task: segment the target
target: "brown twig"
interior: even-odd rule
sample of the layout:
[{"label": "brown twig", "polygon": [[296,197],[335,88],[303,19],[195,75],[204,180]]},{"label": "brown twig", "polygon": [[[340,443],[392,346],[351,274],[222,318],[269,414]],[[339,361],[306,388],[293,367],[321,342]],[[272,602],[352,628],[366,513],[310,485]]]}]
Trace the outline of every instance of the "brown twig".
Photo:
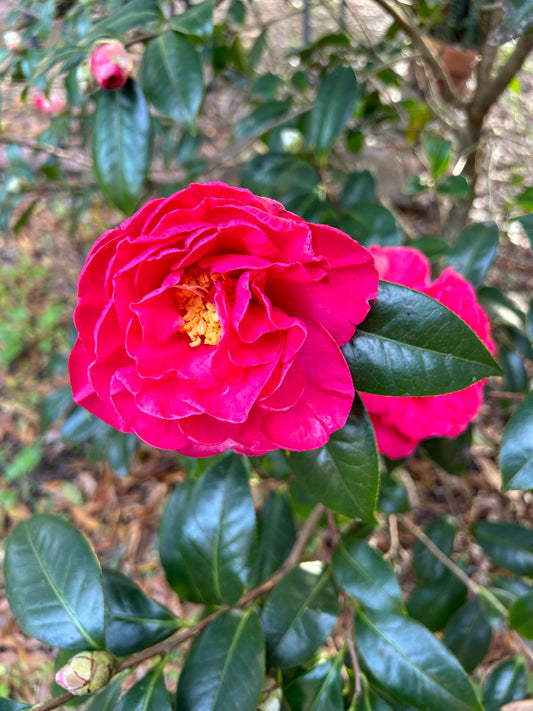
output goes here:
[{"label": "brown twig", "polygon": [[[234,608],[238,608],[246,606],[274,588],[286,574],[290,570],[297,565],[316,526],[326,508],[321,504],[317,504],[305,522],[295,543],[288,556],[281,567],[265,581],[243,595]],[[226,604],[188,629],[182,628],[167,639],[128,657],[121,662],[117,673],[136,666],[142,662],[157,656],[165,654],[174,649],[187,640],[197,636],[213,621],[231,608]],[[59,707],[74,697],[71,693],[66,693],[32,707],[32,711],[51,711]]]}]

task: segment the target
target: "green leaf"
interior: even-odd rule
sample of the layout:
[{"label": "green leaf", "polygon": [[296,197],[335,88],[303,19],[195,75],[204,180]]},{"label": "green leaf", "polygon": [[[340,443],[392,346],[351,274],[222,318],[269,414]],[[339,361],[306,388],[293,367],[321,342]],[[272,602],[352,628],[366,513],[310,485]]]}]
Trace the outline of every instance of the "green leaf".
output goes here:
[{"label": "green leaf", "polygon": [[472,224],[464,230],[457,242],[448,253],[446,260],[446,265],[451,267],[462,275],[476,287],[480,285],[491,266],[497,253],[499,235],[497,226],[493,223],[485,224]]},{"label": "green leaf", "polygon": [[205,603],[212,604],[226,603],[231,605],[236,603],[242,595],[249,573],[251,557],[256,543],[256,524],[255,511],[249,487],[247,473],[242,457],[230,453],[205,471],[194,487],[186,508],[181,531],[181,551],[185,569],[190,580]]},{"label": "green leaf", "polygon": [[465,177],[460,175],[450,175],[437,185],[436,189],[438,194],[449,195],[456,199],[467,198],[469,191],[469,184]]},{"label": "green leaf", "polygon": [[249,610],[245,613],[235,610],[227,612],[211,623],[194,644],[189,654],[178,682],[177,697],[177,708],[182,711],[255,711],[259,700],[265,671],[265,640],[259,617],[254,610]]},{"label": "green leaf", "polygon": [[123,696],[114,708],[114,711],[172,711],[172,705],[168,693],[166,689],[161,667],[158,666],[139,681]]},{"label": "green leaf", "polygon": [[439,465],[443,470],[451,474],[458,475],[462,474],[467,468],[470,461],[470,449],[472,438],[472,428],[468,427],[463,433],[454,438],[441,437],[437,438],[430,438],[420,443],[423,449],[433,461]]},{"label": "green leaf", "polygon": [[128,475],[131,467],[131,461],[139,444],[139,440],[136,434],[124,433],[114,429],[110,429],[105,438],[105,446],[104,455],[112,469],[120,476],[124,477]]},{"label": "green leaf", "polygon": [[318,87],[316,99],[310,114],[308,126],[306,127],[305,136],[307,147],[316,153],[319,159],[324,159],[353,113],[358,93],[357,81],[353,71],[350,67],[338,66],[322,78]]},{"label": "green leaf", "polygon": [[474,598],[468,602],[455,613],[450,620],[445,630],[444,643],[455,655],[468,673],[472,672],[482,661],[489,649],[492,636],[492,630],[489,622],[478,599]]},{"label": "green leaf", "polygon": [[533,639],[533,591],[514,601],[509,610],[510,615],[509,620],[510,627],[518,632],[523,637],[529,639]]},{"label": "green leaf", "polygon": [[183,558],[181,540],[182,530],[187,508],[196,482],[192,478],[187,478],[176,487],[169,498],[163,513],[160,528],[159,552],[162,565],[169,583],[182,599],[198,602],[203,601],[200,592],[195,588],[188,575]]},{"label": "green leaf", "polygon": [[157,4],[154,0],[131,0],[126,3],[119,3],[117,10],[106,17],[95,23],[90,32],[85,35],[84,42],[84,46],[89,46],[99,39],[122,35],[124,33],[136,27],[141,27],[146,31],[150,23],[162,20],[163,16]]},{"label": "green leaf", "polygon": [[364,611],[359,610],[356,619],[356,637],[360,654],[371,673],[384,688],[400,700],[419,709],[452,709],[456,711],[484,711],[466,674],[457,660],[427,629],[409,618],[383,611]]},{"label": "green leaf", "polygon": [[[448,570],[441,561],[440,562],[422,541],[417,541],[414,549],[413,558],[413,571],[420,583],[428,585],[444,576]],[[453,522],[450,518],[440,517],[433,520],[426,528],[424,532],[433,543],[443,552],[445,556],[449,557],[453,552],[456,529]]]},{"label": "green leaf", "polygon": [[457,391],[487,376],[501,374],[499,366],[473,331],[456,315],[437,301],[417,291],[381,280],[378,298],[364,322],[358,326],[354,338],[342,348],[352,374],[356,390],[377,394],[399,396],[425,396]]},{"label": "green leaf", "polygon": [[518,657],[513,659],[509,659],[501,663],[492,670],[483,689],[483,704],[486,711],[501,711],[502,706],[513,701],[518,701],[526,698],[527,694],[528,676],[523,657]]},{"label": "green leaf", "polygon": [[429,162],[432,178],[437,179],[443,175],[447,170],[451,162],[453,146],[452,141],[446,140],[435,134],[426,134],[423,138],[423,150]]},{"label": "green leaf", "polygon": [[398,246],[401,242],[401,234],[393,214],[387,208],[377,201],[371,201],[365,202],[361,201],[357,206],[344,215],[341,224],[341,228],[366,247],[372,244],[379,244],[385,246]]},{"label": "green leaf", "polygon": [[351,518],[359,517],[365,520],[373,520],[379,482],[379,466],[374,433],[367,414],[356,395],[352,411],[345,426],[332,434],[327,444],[317,449],[303,452],[291,452],[288,458],[289,465],[300,482],[314,498],[335,511]]},{"label": "green leaf", "polygon": [[509,297],[502,293],[500,289],[496,287],[489,287],[483,286],[477,292],[479,301],[490,317],[494,322],[512,327],[519,330],[523,330],[525,321],[523,313]]},{"label": "green leaf", "polygon": [[103,571],[103,577],[106,614],[106,632],[107,648],[117,656],[123,656],[135,653],[169,636],[179,627],[179,621],[171,611],[145,595],[141,588],[128,578],[117,572],[108,569]]},{"label": "green leaf", "polygon": [[8,538],[5,559],[5,573],[6,595],[12,611],[19,624],[28,634],[50,645],[76,651],[104,648],[105,644],[104,625],[104,603],[101,572],[98,561],[90,545],[81,533],[61,518],[44,514],[37,514],[19,523]]},{"label": "green leaf", "polygon": [[288,555],[296,539],[296,532],[288,498],[283,491],[277,490],[268,499],[261,511],[258,520],[259,542],[249,581],[250,586],[255,586],[267,578],[280,567]]},{"label": "green leaf", "polygon": [[473,526],[473,535],[485,552],[496,564],[513,572],[518,575],[533,576],[533,530],[517,524],[500,521],[482,521]]},{"label": "green leaf", "polygon": [[447,569],[443,575],[429,584],[418,587],[412,592],[407,603],[407,610],[410,616],[416,619],[432,631],[442,630],[446,626],[452,615],[464,604],[467,594],[467,589],[463,582],[456,577],[452,572]]},{"label": "green leaf", "polygon": [[517,222],[521,225],[525,232],[530,242],[532,248],[533,250],[533,214],[528,214],[512,219],[511,222]]},{"label": "green leaf", "polygon": [[347,176],[342,197],[341,204],[344,210],[349,210],[351,207],[357,209],[360,203],[375,202],[376,198],[375,191],[375,182],[373,176],[367,169],[363,171],[354,171]]},{"label": "green leaf", "polygon": [[96,694],[87,708],[87,711],[116,711],[117,704],[121,691],[121,685],[123,680],[120,676],[114,678],[102,691]]},{"label": "green leaf", "polygon": [[41,420],[41,427],[43,431],[47,430],[54,422],[64,415],[73,402],[71,389],[70,386],[65,386],[50,393],[43,401],[40,408]]},{"label": "green leaf", "polygon": [[161,35],[151,40],[146,47],[140,67],[139,78],[145,96],[160,113],[193,129],[203,96],[203,78],[202,63],[193,43],[187,38],[171,30],[168,30]]},{"label": "green leaf", "polygon": [[213,31],[213,14],[214,4],[213,0],[204,0],[203,2],[190,6],[183,12],[178,15],[174,15],[170,20],[170,24],[171,28],[177,31],[193,35],[205,39],[212,37]]},{"label": "green leaf", "polygon": [[504,491],[515,489],[533,489],[533,392],[531,392],[519,406],[509,421],[504,431],[500,451],[500,466],[502,474],[502,487]]},{"label": "green leaf", "polygon": [[292,104],[292,99],[289,98],[281,101],[271,101],[258,106],[247,116],[236,122],[233,130],[235,139],[239,141],[250,137],[259,135],[272,127],[272,124],[285,119]]},{"label": "green leaf", "polygon": [[526,320],[526,329],[529,340],[533,345],[533,296],[529,303],[529,305]]},{"label": "green leaf", "polygon": [[307,673],[291,681],[284,689],[284,697],[291,711],[344,711],[342,692],[343,682],[342,676],[343,654],[339,654],[334,660],[329,659],[321,661]]},{"label": "green leaf", "polygon": [[384,513],[404,513],[410,511],[410,504],[406,488],[404,484],[393,476],[383,474],[380,479],[380,484],[377,508]]},{"label": "green leaf", "polygon": [[378,551],[363,540],[351,536],[341,540],[333,558],[333,571],[338,583],[363,605],[372,608],[399,612],[403,610],[401,591],[397,580],[391,568]]},{"label": "green leaf", "polygon": [[12,482],[23,477],[28,474],[37,466],[41,459],[42,455],[42,444],[38,441],[33,444],[22,449],[5,468],[4,478],[7,483]]},{"label": "green leaf", "polygon": [[84,442],[95,435],[102,428],[103,422],[80,406],[76,406],[68,416],[63,425],[61,431],[62,438],[66,441],[76,443]]},{"label": "green leaf", "polygon": [[262,619],[266,638],[269,663],[285,668],[295,666],[306,661],[327,638],[333,628],[338,615],[338,596],[329,573],[319,561],[307,562],[289,572],[267,597],[263,608]]},{"label": "green leaf", "polygon": [[0,696],[0,711],[21,711],[28,710],[32,708],[32,706],[16,702]]},{"label": "green leaf", "polygon": [[153,133],[151,119],[146,101],[140,88],[131,78],[123,88],[111,91],[102,89],[98,92],[93,139],[93,157],[95,170],[99,185],[107,200],[127,214],[132,211],[142,189],[148,170],[152,153]]}]

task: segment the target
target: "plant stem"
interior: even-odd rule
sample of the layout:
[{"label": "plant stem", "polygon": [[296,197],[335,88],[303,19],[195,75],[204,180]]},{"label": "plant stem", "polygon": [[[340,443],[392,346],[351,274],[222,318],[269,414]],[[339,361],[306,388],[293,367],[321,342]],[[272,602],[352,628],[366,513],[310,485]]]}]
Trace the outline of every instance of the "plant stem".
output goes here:
[{"label": "plant stem", "polygon": [[[314,530],[320,518],[326,509],[322,504],[317,504],[306,520],[295,543],[281,567],[266,580],[244,594],[234,607],[238,608],[246,606],[271,590],[279,583],[286,573],[297,565]],[[128,657],[122,661],[118,669],[117,673],[135,666],[142,662],[159,655],[166,654],[187,640],[197,636],[213,621],[231,608],[226,604],[191,627],[181,629],[167,639]],[[66,693],[31,707],[33,711],[51,711],[59,707],[74,697],[71,693]]]}]

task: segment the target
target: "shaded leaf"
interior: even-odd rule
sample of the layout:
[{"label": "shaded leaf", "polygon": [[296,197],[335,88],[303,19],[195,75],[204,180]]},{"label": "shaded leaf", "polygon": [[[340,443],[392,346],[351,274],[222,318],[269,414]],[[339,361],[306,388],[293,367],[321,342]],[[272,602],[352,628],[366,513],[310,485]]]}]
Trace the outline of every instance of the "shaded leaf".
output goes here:
[{"label": "shaded leaf", "polygon": [[365,246],[376,244],[384,246],[398,246],[401,242],[401,234],[393,214],[383,205],[376,201],[365,202],[361,201],[357,206],[344,215],[340,227],[353,238]]},{"label": "shaded leaf", "polygon": [[455,611],[459,609],[466,599],[467,589],[463,582],[456,577],[452,572],[446,569],[445,573],[437,579],[428,584],[416,588],[411,594],[407,603],[407,610],[410,616],[416,619],[433,632],[444,628]]},{"label": "shaded leaf", "polygon": [[504,431],[500,453],[500,466],[502,474],[502,487],[504,491],[512,489],[528,489],[533,488],[533,391],[525,399],[517,409],[509,421]]},{"label": "shaded leaf", "polygon": [[456,243],[447,254],[446,265],[451,267],[462,275],[476,287],[480,285],[491,266],[496,256],[499,236],[497,226],[493,223],[486,224],[476,223],[466,228]]},{"label": "shaded leaf", "polygon": [[23,711],[27,709],[32,709],[31,705],[28,705],[10,700],[0,696],[0,711]]},{"label": "shaded leaf", "polygon": [[533,591],[514,601],[509,610],[509,622],[511,629],[515,630],[523,637],[529,639],[533,639]]},{"label": "shaded leaf", "polygon": [[375,181],[371,173],[367,169],[362,171],[355,171],[349,174],[346,179],[343,193],[341,203],[344,210],[348,210],[351,208],[357,208],[360,203],[374,202],[376,198],[375,191]]},{"label": "shaded leaf", "polygon": [[334,660],[322,660],[307,673],[291,681],[284,689],[284,697],[291,711],[343,711],[344,708],[342,694],[343,681],[342,677],[343,655],[339,654]]},{"label": "shaded leaf", "polygon": [[333,571],[338,583],[364,606],[379,609],[401,612],[403,607],[401,592],[398,582],[391,568],[379,552],[364,541],[354,537],[342,538],[333,558]]},{"label": "shaded leaf", "polygon": [[378,298],[364,322],[358,326],[355,336],[342,349],[351,371],[356,390],[376,394],[400,396],[425,396],[457,391],[484,377],[500,374],[500,368],[477,336],[461,319],[440,303],[417,291],[381,280]]},{"label": "shaded leaf", "polygon": [[76,651],[104,648],[105,644],[104,629],[104,603],[101,572],[98,561],[89,543],[81,533],[61,518],[45,514],[36,514],[18,524],[8,538],[4,565],[6,593],[12,612],[23,629],[32,636],[50,645]]},{"label": "shaded leaf", "polygon": [[418,623],[405,617],[383,611],[363,611],[359,610],[356,620],[356,637],[359,650],[365,665],[383,688],[402,701],[420,709],[453,709],[457,711],[484,711],[464,670],[456,659],[434,635]]},{"label": "shaded leaf", "polygon": [[183,12],[172,17],[169,24],[175,30],[200,37],[204,39],[210,38],[213,33],[213,14],[214,4],[213,0],[204,0],[203,2],[190,6]]},{"label": "shaded leaf", "polygon": [[473,526],[473,535],[485,552],[496,564],[513,572],[518,575],[533,576],[533,530],[517,524],[500,521],[482,521]]},{"label": "shaded leaf", "polygon": [[171,702],[167,691],[165,685],[164,677],[160,665],[139,680],[126,694],[124,694],[114,708],[114,711],[173,711]]},{"label": "shaded leaf", "polygon": [[[413,570],[419,582],[429,584],[442,577],[447,573],[448,569],[435,556],[422,541],[417,541],[413,554]],[[437,547],[443,552],[445,556],[449,557],[453,552],[456,529],[453,522],[450,518],[440,517],[435,519],[425,528],[424,532]]]},{"label": "shaded leaf", "polygon": [[160,113],[188,126],[193,128],[203,95],[203,78],[202,63],[193,43],[187,38],[171,30],[167,31],[151,40],[146,47],[139,72],[139,79],[145,96]]},{"label": "shaded leaf", "polygon": [[120,696],[122,679],[121,677],[115,677],[102,691],[96,694],[87,708],[87,711],[115,711],[119,696]]},{"label": "shaded leaf", "polygon": [[115,12],[95,23],[90,32],[85,35],[84,42],[84,46],[89,46],[97,40],[114,36],[118,36],[131,29],[138,27],[142,27],[146,30],[149,24],[163,19],[163,16],[157,4],[154,0],[130,0],[129,2],[120,4]]},{"label": "shaded leaf", "polygon": [[138,198],[148,171],[152,152],[153,133],[151,119],[146,101],[140,88],[131,78],[122,89],[110,91],[102,89],[98,93],[93,138],[93,157],[95,170],[99,185],[107,200],[126,213],[132,211]]},{"label": "shaded leaf", "polygon": [[492,637],[492,628],[477,598],[473,598],[457,611],[450,620],[445,630],[444,643],[455,655],[468,673],[474,670],[482,661],[489,649]]},{"label": "shaded leaf", "polygon": [[338,616],[338,597],[329,573],[319,561],[304,563],[289,572],[267,597],[263,609],[262,618],[267,644],[269,663],[285,668],[305,662],[326,639],[331,632]]},{"label": "shaded leaf", "polygon": [[171,611],[148,597],[135,582],[117,572],[108,569],[103,571],[104,590],[106,610],[106,632],[107,648],[117,656],[125,656],[145,648],[169,636],[179,627],[179,621]]},{"label": "shaded leaf", "polygon": [[266,102],[258,106],[247,116],[236,122],[233,131],[236,140],[241,140],[255,136],[260,134],[272,127],[272,123],[286,118],[287,113],[292,105],[292,98],[283,100]]},{"label": "shaded leaf", "polygon": [[495,667],[490,674],[483,689],[483,703],[486,711],[501,711],[502,706],[513,701],[517,701],[526,698],[528,678],[527,672],[524,661],[522,657],[506,660]]},{"label": "shaded leaf", "polygon": [[296,539],[296,531],[288,499],[283,491],[279,490],[271,494],[259,514],[258,523],[258,546],[249,582],[252,587],[266,579],[280,567],[288,555]]},{"label": "shaded leaf", "polygon": [[186,661],[178,683],[177,698],[177,708],[181,711],[255,711],[259,700],[265,671],[265,642],[260,620],[256,612],[252,610],[245,612],[233,610],[222,615],[210,624],[193,645]]},{"label": "shaded leaf", "polygon": [[374,433],[367,414],[356,395],[351,415],[343,428],[333,433],[326,445],[314,450],[302,452],[291,452],[288,458],[289,465],[303,486],[311,493],[314,498],[335,511],[351,518],[359,517],[365,520],[373,520],[379,481],[379,468]]},{"label": "shaded leaf", "polygon": [[452,141],[446,140],[435,134],[425,134],[423,138],[422,144],[424,152],[429,162],[432,176],[435,180],[440,177],[448,170],[452,157],[453,146]]}]

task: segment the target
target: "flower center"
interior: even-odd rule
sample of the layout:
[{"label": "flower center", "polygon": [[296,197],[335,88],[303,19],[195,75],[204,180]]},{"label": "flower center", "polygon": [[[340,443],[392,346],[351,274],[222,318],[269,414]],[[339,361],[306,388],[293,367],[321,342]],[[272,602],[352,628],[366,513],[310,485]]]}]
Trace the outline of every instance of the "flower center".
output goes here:
[{"label": "flower center", "polygon": [[220,341],[222,331],[219,317],[214,302],[208,299],[213,289],[213,284],[220,279],[221,275],[196,266],[186,268],[176,289],[176,302],[182,313],[183,323],[180,330],[187,334],[191,341],[189,346],[196,347],[202,344],[215,345]]}]

